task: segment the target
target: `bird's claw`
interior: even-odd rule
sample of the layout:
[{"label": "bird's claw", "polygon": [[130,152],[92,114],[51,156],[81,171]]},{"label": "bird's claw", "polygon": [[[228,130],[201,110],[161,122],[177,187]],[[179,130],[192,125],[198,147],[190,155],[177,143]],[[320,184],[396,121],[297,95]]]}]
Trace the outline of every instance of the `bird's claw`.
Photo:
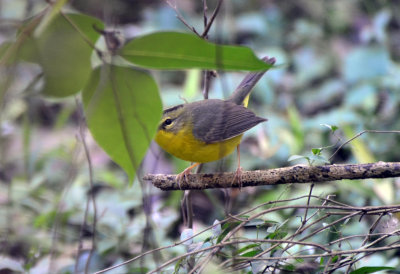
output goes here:
[{"label": "bird's claw", "polygon": [[241,190],[242,186],[243,186],[242,181],[242,171],[243,171],[242,167],[239,166],[236,171],[235,174],[232,185],[236,183],[234,182],[237,182],[237,184],[240,190]]},{"label": "bird's claw", "polygon": [[185,181],[187,185],[188,184],[188,180],[187,176],[191,173],[191,169],[193,168],[189,167],[190,168],[186,168],[183,172],[179,173],[176,177],[176,179],[179,189],[182,190],[181,184],[184,180]]}]

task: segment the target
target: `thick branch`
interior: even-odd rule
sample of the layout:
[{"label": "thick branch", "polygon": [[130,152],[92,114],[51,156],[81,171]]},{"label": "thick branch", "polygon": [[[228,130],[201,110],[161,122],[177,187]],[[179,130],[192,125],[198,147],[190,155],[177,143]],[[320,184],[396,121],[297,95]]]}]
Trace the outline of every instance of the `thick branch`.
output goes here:
[{"label": "thick branch", "polygon": [[[400,162],[376,162],[378,163],[360,164],[345,164],[335,165],[313,166],[300,165],[268,170],[244,171],[242,173],[241,181],[242,187],[252,186],[269,185],[300,183],[314,183],[348,179],[388,178],[393,177],[400,177]],[[235,172],[227,173],[197,174],[189,174],[180,184],[182,190],[195,189],[224,188],[239,187],[239,183],[234,179]],[[142,179],[150,181],[157,187],[163,190],[178,190],[180,189],[176,181],[176,175],[152,174],[148,174]]]}]

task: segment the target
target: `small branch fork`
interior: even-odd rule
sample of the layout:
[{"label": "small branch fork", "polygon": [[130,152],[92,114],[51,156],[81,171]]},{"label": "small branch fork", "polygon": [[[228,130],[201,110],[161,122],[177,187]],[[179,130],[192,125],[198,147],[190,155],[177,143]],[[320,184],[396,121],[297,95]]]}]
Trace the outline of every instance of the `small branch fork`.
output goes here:
[{"label": "small branch fork", "polygon": [[[350,179],[351,180],[357,179],[380,178],[400,177],[400,162],[376,162],[378,163],[358,164],[348,164],[316,166],[311,166],[299,165],[288,167],[267,170],[245,171],[242,172],[242,187],[266,185],[291,184],[294,183],[320,183],[330,181]],[[235,172],[227,173],[199,174],[189,174],[186,179],[180,186],[182,190],[196,189],[198,190],[202,189],[221,188],[239,187],[238,183],[234,180]],[[148,174],[143,179],[149,181],[162,190],[178,190],[180,189],[176,181],[176,175],[154,174]]]}]

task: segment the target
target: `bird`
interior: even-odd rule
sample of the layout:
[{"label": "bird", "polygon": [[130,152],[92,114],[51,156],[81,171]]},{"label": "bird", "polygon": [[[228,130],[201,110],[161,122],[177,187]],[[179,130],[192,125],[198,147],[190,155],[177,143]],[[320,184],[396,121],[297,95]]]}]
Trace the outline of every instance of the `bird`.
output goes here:
[{"label": "bird", "polygon": [[[239,85],[229,98],[225,100],[219,99],[208,99],[177,105],[164,110],[163,114],[156,133],[155,140],[159,146],[169,153],[181,159],[194,163],[177,176],[177,181],[180,189],[180,184],[190,173],[192,169],[200,164],[218,160],[232,153],[237,147],[238,155],[238,167],[236,171],[236,176],[240,182],[241,174],[239,146],[244,132],[263,122],[267,121],[268,119],[260,117],[247,108],[248,98],[252,89],[266,71],[248,73]],[[274,58],[263,57],[263,61],[272,65],[276,62]]]}]

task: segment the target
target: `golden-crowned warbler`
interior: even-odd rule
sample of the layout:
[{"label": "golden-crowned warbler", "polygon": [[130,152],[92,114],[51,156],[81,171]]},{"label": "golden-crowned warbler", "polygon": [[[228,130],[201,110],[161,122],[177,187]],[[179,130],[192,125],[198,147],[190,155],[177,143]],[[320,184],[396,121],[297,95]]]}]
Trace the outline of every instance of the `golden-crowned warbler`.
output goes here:
[{"label": "golden-crowned warbler", "polygon": [[[252,89],[266,71],[247,74],[238,87],[227,100],[213,99],[204,100],[178,105],[164,110],[163,114],[155,139],[156,141],[164,150],[177,157],[187,161],[196,163],[179,174],[178,181],[190,173],[190,170],[201,163],[211,162],[222,158],[231,153],[240,143],[243,133],[262,122],[267,121],[267,119],[256,116],[252,111],[247,108],[248,98]],[[273,64],[276,59],[264,57],[263,61]],[[239,160],[238,173],[240,170],[240,158]]]}]

